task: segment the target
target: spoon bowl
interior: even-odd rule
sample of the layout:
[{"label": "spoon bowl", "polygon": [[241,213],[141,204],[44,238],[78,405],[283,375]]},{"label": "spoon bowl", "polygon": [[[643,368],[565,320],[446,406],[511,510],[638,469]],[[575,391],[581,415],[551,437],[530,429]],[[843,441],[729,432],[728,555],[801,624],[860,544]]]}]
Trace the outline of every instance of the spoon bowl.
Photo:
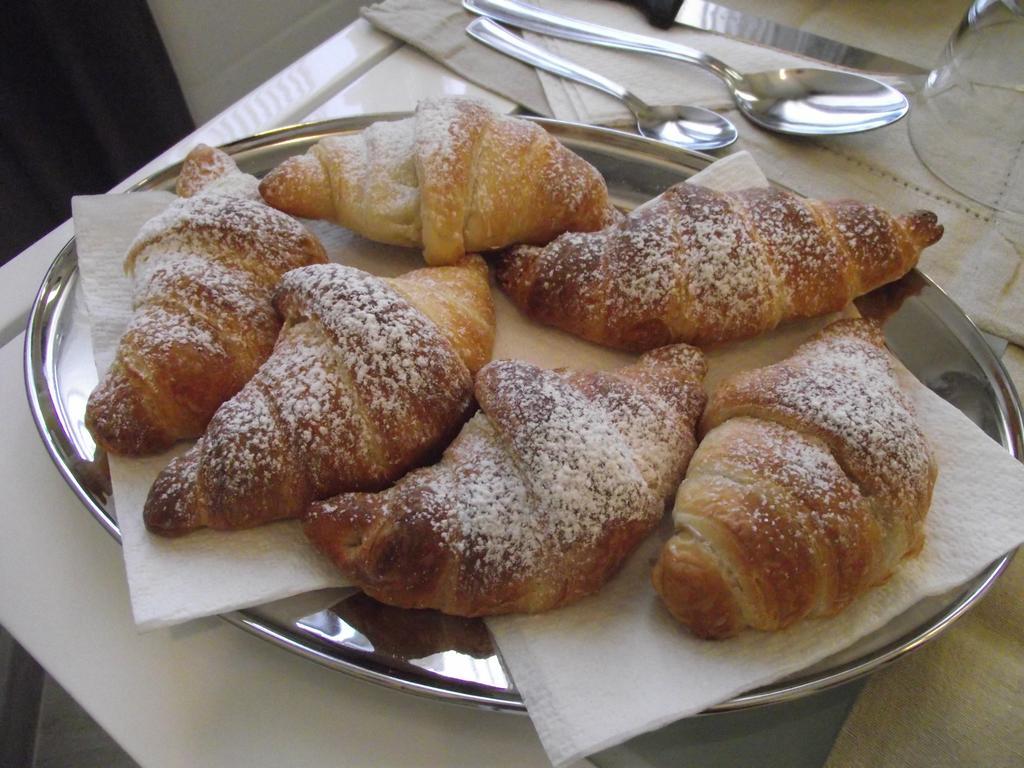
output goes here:
[{"label": "spoon bowl", "polygon": [[742,114],[760,127],[779,133],[809,136],[833,135],[862,132],[891,124],[907,114],[910,102],[899,90],[870,77],[850,72],[807,68],[784,69],[744,74],[700,50],[559,15],[516,0],[463,0],[463,7],[475,13],[524,29],[551,36],[623,50],[659,55],[703,67],[723,80]]},{"label": "spoon bowl", "polygon": [[741,112],[753,122],[772,131],[796,135],[833,135],[865,131],[891,124],[906,115],[909,109],[909,101],[900,91],[879,81],[851,73],[808,68],[774,70],[742,75],[734,84],[733,97]]},{"label": "spoon bowl", "polygon": [[603,91],[622,100],[634,115],[639,133],[646,137],[673,144],[692,151],[704,151],[720,149],[734,143],[738,137],[737,129],[729,120],[715,112],[701,107],[683,105],[659,107],[649,105],[622,86],[601,75],[526,42],[503,27],[487,18],[477,18],[467,26],[467,34],[500,52],[549,72]]},{"label": "spoon bowl", "polygon": [[730,121],[710,110],[698,107],[681,105],[677,106],[647,107],[646,111],[636,111],[637,129],[640,134],[648,138],[680,146],[690,150],[703,151],[723,148],[735,142],[738,137],[738,131]]}]

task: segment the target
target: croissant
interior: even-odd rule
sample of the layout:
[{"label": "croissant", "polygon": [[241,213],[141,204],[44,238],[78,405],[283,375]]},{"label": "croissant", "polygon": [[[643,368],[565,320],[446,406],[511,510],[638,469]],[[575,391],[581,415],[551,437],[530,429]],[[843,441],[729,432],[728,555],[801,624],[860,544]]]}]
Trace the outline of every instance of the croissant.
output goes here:
[{"label": "croissant", "polygon": [[177,441],[200,436],[219,405],[234,395],[269,355],[281,324],[271,304],[271,293],[280,276],[291,268],[327,260],[322,246],[299,222],[259,201],[254,178],[240,172],[230,157],[221,151],[200,145],[185,160],[177,185],[182,198],[144,225],[128,252],[124,268],[132,278],[134,314],[119,344],[114,362],[88,400],[85,422],[96,443],[111,453],[131,455],[158,453]]},{"label": "croissant", "polygon": [[485,263],[476,256],[457,266],[420,269],[395,279],[382,279],[336,263],[294,269],[283,277],[273,300],[285,323],[272,354],[243,389],[217,411],[203,437],[184,455],[172,461],[156,479],[144,507],[144,520],[150,531],[172,537],[202,526],[218,529],[240,529],[298,515],[310,502],[344,491],[384,488],[413,466],[433,458],[454,435],[472,410],[472,374],[489,359],[494,332],[494,316]]},{"label": "croissant", "polygon": [[420,101],[414,117],[394,122],[379,122],[356,134],[323,138],[304,155],[290,158],[264,177],[259,189],[268,203],[296,216],[334,221],[370,239],[396,245],[422,248],[428,264],[452,264],[468,252],[479,252],[518,243],[545,243],[566,230],[596,230],[614,217],[604,180],[592,166],[559,143],[536,123],[497,114],[473,100],[451,98]]},{"label": "croissant", "polygon": [[475,390],[481,411],[469,421],[438,464],[412,473],[384,492],[345,494],[311,506],[302,522],[309,540],[371,597],[398,607],[433,608],[459,616],[543,611],[570,603],[599,589],[660,520],[695,447],[694,430],[705,400],[701,384],[706,368],[700,351],[680,344],[650,352],[633,365],[612,373],[550,371],[519,361],[492,362],[477,375]]},{"label": "croissant", "polygon": [[779,364],[741,374],[723,384],[712,397],[702,423],[705,434],[677,496],[673,513],[677,533],[665,544],[653,572],[653,584],[671,613],[695,634],[707,638],[728,637],[748,627],[776,631],[804,618],[834,615],[869,588],[887,580],[902,559],[917,554],[924,542],[923,527],[937,473],[929,447],[896,380],[879,326],[870,320],[839,320]]},{"label": "croissant", "polygon": [[777,188],[753,188],[728,194],[681,182],[600,232],[564,234],[544,248],[521,246],[508,250],[498,262],[497,281],[518,307],[530,317],[602,345],[641,351],[679,340],[698,345],[756,335],[790,319],[813,316],[839,310],[853,298],[902,276],[915,265],[922,249],[940,239],[943,230],[931,212],[918,211],[896,218],[874,206],[849,200],[827,202],[807,200]]}]

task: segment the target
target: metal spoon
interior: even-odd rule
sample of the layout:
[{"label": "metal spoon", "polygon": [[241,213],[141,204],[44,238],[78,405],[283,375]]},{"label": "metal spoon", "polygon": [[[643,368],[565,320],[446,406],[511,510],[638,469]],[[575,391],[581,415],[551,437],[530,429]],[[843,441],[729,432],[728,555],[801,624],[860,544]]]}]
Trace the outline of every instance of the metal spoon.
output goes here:
[{"label": "metal spoon", "polygon": [[701,66],[719,76],[728,86],[737,105],[745,117],[764,128],[781,133],[801,135],[831,135],[860,132],[882,127],[902,118],[909,109],[909,101],[897,89],[869,77],[848,72],[806,68],[794,68],[743,74],[718,59],[698,50],[648,37],[625,32],[548,12],[517,0],[463,0],[463,6],[473,12],[521,28],[557,37],[619,49],[660,55]]},{"label": "metal spoon", "polygon": [[691,106],[654,107],[647,104],[627,89],[601,75],[526,42],[500,25],[486,18],[479,18],[469,24],[466,31],[471,36],[489,46],[516,59],[557,75],[603,91],[622,100],[635,116],[639,133],[646,137],[674,144],[689,150],[710,150],[723,148],[735,142],[738,135],[735,126],[721,115],[703,108]]}]

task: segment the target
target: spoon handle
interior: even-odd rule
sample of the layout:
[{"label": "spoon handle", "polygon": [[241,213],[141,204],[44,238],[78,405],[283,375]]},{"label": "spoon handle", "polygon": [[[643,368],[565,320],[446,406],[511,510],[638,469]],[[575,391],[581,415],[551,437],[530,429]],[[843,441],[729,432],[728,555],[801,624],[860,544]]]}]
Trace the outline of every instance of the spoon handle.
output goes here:
[{"label": "spoon handle", "polygon": [[488,18],[477,18],[468,25],[466,31],[470,36],[491,47],[511,57],[557,75],[603,91],[624,101],[635,112],[648,110],[648,106],[624,87],[599,74],[529,43]]},{"label": "spoon handle", "polygon": [[742,75],[718,59],[696,49],[670,43],[651,37],[626,32],[549,12],[518,0],[463,0],[463,6],[469,11],[524,29],[556,37],[618,49],[665,56],[677,60],[698,65],[714,73],[732,86],[742,79]]}]

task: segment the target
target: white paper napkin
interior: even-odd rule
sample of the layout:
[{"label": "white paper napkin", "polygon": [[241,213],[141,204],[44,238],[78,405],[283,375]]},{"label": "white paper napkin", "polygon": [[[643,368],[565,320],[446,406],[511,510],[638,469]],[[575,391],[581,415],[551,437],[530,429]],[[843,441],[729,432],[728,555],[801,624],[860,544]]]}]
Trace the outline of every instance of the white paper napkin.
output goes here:
[{"label": "white paper napkin", "polygon": [[[900,375],[941,468],[926,526],[927,540],[921,555],[905,564],[887,584],[872,591],[834,619],[810,621],[786,631],[772,634],[751,632],[723,642],[700,641],[687,634],[666,612],[650,584],[651,566],[671,528],[669,521],[633,555],[622,572],[598,594],[568,608],[535,616],[513,616],[488,619],[488,624],[552,762],[563,765],[810,666],[870,634],[927,597],[941,594],[973,577],[999,556],[1024,542],[1024,519],[1018,507],[1024,491],[1024,467],[955,409],[901,368]],[[707,390],[734,372],[782,360],[826,322],[823,318],[787,326],[767,336],[710,350]],[[714,164],[692,181],[725,190],[765,182],[747,154]]]},{"label": "white paper napkin", "polygon": [[[148,534],[142,522],[142,510],[152,482],[167,463],[188,447],[183,444],[159,456],[140,459],[110,458],[111,475],[134,616],[139,629],[151,629],[346,583],[327,561],[313,551],[295,522],[283,522],[234,534],[202,530],[172,541]],[[125,254],[141,225],[164,209],[175,197],[164,191],[130,194],[74,197],[73,207],[80,275],[97,370],[102,376],[113,359],[119,339],[131,316],[131,285],[122,268]],[[497,320],[496,357],[520,357],[540,365],[559,366],[572,359],[593,367],[612,368],[627,363],[629,356],[579,341],[561,332],[533,325],[495,290]],[[372,243],[344,229],[321,222],[305,222],[322,240],[330,258],[387,277],[424,266],[418,252]],[[718,177],[740,187],[752,171],[763,180],[748,156],[716,163]]]},{"label": "white paper napkin", "polygon": [[[201,530],[172,541],[148,534],[142,522],[142,510],[151,484],[165,465],[189,446],[184,443],[163,454],[142,459],[108,458],[134,618],[140,630],[148,630],[347,583],[327,560],[312,550],[296,522],[285,522],[229,534]],[[164,209],[175,197],[170,193],[148,192],[128,195],[106,195],[75,197],[73,205],[79,266],[97,370],[101,376],[112,362],[118,341],[131,315],[131,285],[122,268],[124,256],[141,225]],[[421,265],[417,255],[381,247],[358,238],[343,229],[319,223],[310,223],[332,255],[361,268],[374,267],[379,274],[398,274]],[[350,241],[358,241],[358,247],[349,247]]]},{"label": "white paper napkin", "polygon": [[[834,620],[810,622],[775,636],[753,633],[720,644],[692,640],[658,604],[649,582],[650,562],[669,530],[649,539],[618,576],[599,594],[569,608],[533,617],[507,617],[488,621],[504,659],[553,761],[561,765],[803,668],[864,636],[924,598],[967,580],[1003,552],[1024,540],[1024,518],[1018,515],[1015,502],[1024,495],[1024,469],[963,416],[907,375],[905,382],[941,465],[923,555],[907,564],[888,584],[868,595]],[[169,456],[138,462],[113,461],[114,494],[125,539],[125,554],[133,606],[142,627],[157,626],[274,599],[256,573],[267,567],[289,588],[313,589],[339,582],[303,543],[290,524],[278,524],[243,534],[200,533],[170,542],[150,537],[141,527],[141,505],[153,474]],[[84,289],[100,329],[125,308],[97,306],[96,282],[107,283],[136,227],[166,200],[146,194],[75,199],[75,216]],[[498,291],[494,292],[498,325],[494,358],[520,358],[549,367],[612,368],[632,360],[630,355],[601,348],[525,319]],[[765,337],[720,347],[710,353],[709,390],[726,374],[780,360],[828,320],[823,318],[787,326]],[[371,243],[339,228],[317,223],[316,229],[331,257],[378,274],[394,275],[422,265],[417,253]],[[740,153],[713,165],[692,180],[723,190],[766,183],[750,156]],[[281,541],[245,542],[248,535],[280,535]],[[95,338],[97,349],[110,348],[103,338]]]},{"label": "white paper napkin", "polygon": [[[188,446],[183,443],[165,454],[140,460],[109,456],[112,486],[135,622],[140,629],[148,630],[325,587],[345,584],[333,567],[310,548],[296,523],[286,522],[228,535],[204,530],[173,541],[147,534],[142,521],[142,509],[153,480],[165,465]],[[77,250],[84,299],[89,312],[94,358],[101,376],[113,359],[117,343],[131,315],[131,285],[122,268],[124,255],[140,226],[167,206],[174,196],[169,193],[150,192],[134,194],[75,197],[73,203]]]}]

